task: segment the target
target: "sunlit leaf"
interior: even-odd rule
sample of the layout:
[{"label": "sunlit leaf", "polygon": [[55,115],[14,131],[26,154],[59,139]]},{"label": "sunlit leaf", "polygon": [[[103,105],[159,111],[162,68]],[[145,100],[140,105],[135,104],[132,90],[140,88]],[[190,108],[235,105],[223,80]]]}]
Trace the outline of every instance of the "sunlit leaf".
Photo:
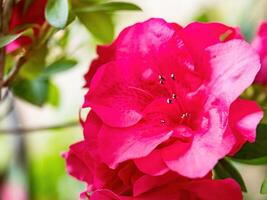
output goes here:
[{"label": "sunlit leaf", "polygon": [[53,75],[70,69],[74,67],[77,63],[77,61],[73,59],[62,59],[58,60],[53,63],[44,69],[44,70],[41,75],[43,77],[48,77]]},{"label": "sunlit leaf", "polygon": [[68,19],[69,8],[68,4],[68,0],[48,0],[45,11],[45,16],[48,22],[53,26],[57,28],[63,28],[66,26]]},{"label": "sunlit leaf", "polygon": [[42,72],[46,65],[46,56],[48,52],[48,51],[47,47],[43,47],[43,48],[33,51],[30,57],[27,61],[22,67],[19,73],[19,76],[28,79],[33,79],[37,76]]},{"label": "sunlit leaf", "polygon": [[60,92],[58,88],[54,83],[50,81],[49,84],[48,93],[48,97],[47,102],[56,107],[59,106],[60,100]]},{"label": "sunlit leaf", "polygon": [[121,2],[107,2],[109,3],[105,3],[93,5],[87,6],[83,8],[79,8],[74,11],[79,12],[88,12],[107,11],[111,12],[118,11],[126,10],[131,11],[140,11],[141,9],[140,7],[136,5],[131,3]]},{"label": "sunlit leaf", "polygon": [[261,188],[260,193],[263,194],[267,194],[267,177],[266,177],[263,182],[261,186]]},{"label": "sunlit leaf", "polygon": [[111,15],[101,12],[92,12],[88,13],[80,12],[76,14],[81,23],[98,39],[104,43],[109,43],[113,40],[114,32],[114,26]]}]

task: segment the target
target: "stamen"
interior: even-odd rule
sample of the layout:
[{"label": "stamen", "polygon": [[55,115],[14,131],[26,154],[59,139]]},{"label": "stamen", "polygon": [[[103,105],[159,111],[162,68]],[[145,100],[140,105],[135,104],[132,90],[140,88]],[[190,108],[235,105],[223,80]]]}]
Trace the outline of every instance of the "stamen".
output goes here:
[{"label": "stamen", "polygon": [[161,75],[159,75],[159,79],[161,80],[165,80],[165,78]]},{"label": "stamen", "polygon": [[181,119],[184,119],[189,117],[191,115],[188,113],[184,113],[182,114],[181,115]]},{"label": "stamen", "polygon": [[165,79],[162,75],[161,75],[159,75],[160,84],[162,84],[163,86]]},{"label": "stamen", "polygon": [[160,122],[162,124],[166,123],[167,122],[163,119],[161,119]]},{"label": "stamen", "polygon": [[171,79],[174,80],[175,80],[175,76],[173,72],[171,75]]},{"label": "stamen", "polygon": [[177,95],[176,97],[176,94],[172,94],[172,98],[175,99],[176,99]]},{"label": "stamen", "polygon": [[167,102],[169,104],[173,103],[172,102],[172,99],[169,99],[168,97]]}]

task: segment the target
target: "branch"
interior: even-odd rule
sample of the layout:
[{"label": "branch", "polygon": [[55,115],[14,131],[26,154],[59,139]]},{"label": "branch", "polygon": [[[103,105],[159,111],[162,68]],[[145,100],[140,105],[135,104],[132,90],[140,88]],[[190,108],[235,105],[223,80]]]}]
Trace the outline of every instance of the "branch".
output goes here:
[{"label": "branch", "polygon": [[79,122],[77,121],[70,121],[72,122],[67,122],[60,124],[58,124],[50,126],[37,127],[31,128],[25,128],[21,127],[10,129],[0,129],[0,134],[8,133],[13,134],[31,133],[32,132],[54,130],[59,129],[63,129],[72,127],[76,127],[79,126]]},{"label": "branch", "polygon": [[16,63],[13,69],[5,80],[1,82],[0,87],[0,88],[2,87],[6,87],[10,85],[10,84],[14,79],[21,68],[26,61],[26,57],[25,56],[21,56],[17,62]]}]

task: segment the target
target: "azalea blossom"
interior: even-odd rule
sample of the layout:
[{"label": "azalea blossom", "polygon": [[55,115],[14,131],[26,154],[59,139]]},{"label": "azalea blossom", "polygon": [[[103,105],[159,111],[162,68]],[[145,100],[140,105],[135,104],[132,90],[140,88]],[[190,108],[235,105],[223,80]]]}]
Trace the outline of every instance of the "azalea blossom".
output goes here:
[{"label": "azalea blossom", "polygon": [[263,84],[267,84],[267,22],[265,21],[261,23],[258,29],[255,37],[253,41],[252,40],[252,45],[258,53],[259,53],[262,66],[259,72],[256,77],[255,82]]},{"label": "azalea blossom", "polygon": [[[11,16],[9,30],[10,33],[15,32],[23,30],[28,26],[33,26],[34,36],[34,37],[38,37],[40,30],[41,27],[45,21],[45,7],[47,0],[37,0],[29,1],[21,0],[13,6]],[[23,46],[26,46],[32,43],[32,39],[30,37],[26,36],[22,36],[7,46],[7,52],[11,52]]]},{"label": "azalea blossom", "polygon": [[192,23],[184,27],[158,19],[151,19],[142,23],[138,23],[123,30],[111,45],[98,47],[99,57],[95,60],[86,76],[86,86],[91,88],[85,97],[84,107],[91,107],[92,111],[85,123],[85,139],[98,146],[99,159],[114,170],[120,163],[132,159],[140,171],[149,175],[158,176],[173,171],[190,178],[204,177],[216,164],[218,160],[227,155],[232,155],[240,149],[245,142],[255,142],[256,133],[256,127],[263,115],[262,111],[255,102],[238,98],[240,94],[251,84],[260,68],[260,63],[258,55],[248,43],[244,41],[237,29],[218,23]]},{"label": "azalea blossom", "polygon": [[120,164],[115,170],[111,169],[101,162],[93,152],[92,149],[88,149],[88,145],[85,140],[71,146],[69,152],[64,154],[66,160],[68,172],[78,179],[87,183],[87,188],[85,192],[81,194],[81,198],[87,199],[87,197],[93,200],[161,200],[165,199],[172,200],[179,200],[186,199],[195,200],[199,199],[206,200],[242,200],[242,194],[239,186],[233,179],[215,180],[211,180],[211,172],[206,177],[199,179],[191,179],[183,177],[174,172],[169,172],[160,176],[153,176],[147,175],[138,170],[138,169],[132,161],[127,161]]}]

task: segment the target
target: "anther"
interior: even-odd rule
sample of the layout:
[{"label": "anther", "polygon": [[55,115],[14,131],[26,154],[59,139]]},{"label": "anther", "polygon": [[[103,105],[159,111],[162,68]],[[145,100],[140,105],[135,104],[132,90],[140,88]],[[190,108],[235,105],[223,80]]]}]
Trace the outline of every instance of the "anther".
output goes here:
[{"label": "anther", "polygon": [[167,122],[163,119],[161,119],[160,122],[162,124],[166,123]]},{"label": "anther", "polygon": [[172,94],[172,99],[176,99],[176,94]]},{"label": "anther", "polygon": [[159,79],[161,80],[165,80],[165,78],[161,75],[159,75]]},{"label": "anther", "polygon": [[182,119],[188,118],[189,117],[189,113],[183,113],[181,116]]},{"label": "anther", "polygon": [[162,84],[163,86],[165,79],[162,75],[159,75],[159,78],[160,82],[159,80],[160,84]]},{"label": "anther", "polygon": [[169,104],[173,103],[172,102],[172,99],[169,99],[168,97],[167,102]]},{"label": "anther", "polygon": [[170,79],[175,80],[175,76],[172,72],[171,77],[172,78]]}]

